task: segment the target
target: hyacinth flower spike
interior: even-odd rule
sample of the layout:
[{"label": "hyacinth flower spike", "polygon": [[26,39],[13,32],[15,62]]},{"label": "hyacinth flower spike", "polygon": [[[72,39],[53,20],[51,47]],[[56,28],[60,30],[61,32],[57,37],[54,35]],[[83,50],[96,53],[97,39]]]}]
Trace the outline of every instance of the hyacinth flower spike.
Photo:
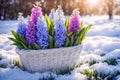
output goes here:
[{"label": "hyacinth flower spike", "polygon": [[17,33],[24,37],[25,37],[26,31],[26,25],[23,15],[22,17],[23,13],[19,13],[19,14],[18,18],[19,22],[17,26],[18,26],[17,29]]},{"label": "hyacinth flower spike", "polygon": [[40,1],[36,1],[38,2],[35,2],[34,6],[31,11],[31,21],[36,25],[38,17],[43,15],[42,12],[42,8],[39,6],[41,6],[41,2]]},{"label": "hyacinth flower spike", "polygon": [[40,6],[40,4],[41,6],[40,1],[36,1],[38,2],[35,2],[35,4],[33,8],[32,9],[31,13],[31,17],[29,17],[27,26],[26,35],[26,41],[27,41],[29,45],[33,45],[36,41],[36,28],[37,30],[36,25],[37,21],[39,16],[42,16],[42,11],[40,10],[42,10]]},{"label": "hyacinth flower spike", "polygon": [[[57,45],[57,47],[62,47],[64,44],[66,39],[66,29],[64,24],[64,19],[62,17],[65,17],[61,15],[58,15],[56,16],[56,20],[55,20],[55,27],[54,27],[54,31],[55,31],[54,39]],[[61,12],[61,11],[58,11],[58,10],[60,10],[60,9],[57,9],[58,12]],[[58,13],[59,14],[59,13]]]},{"label": "hyacinth flower spike", "polygon": [[55,9],[53,9],[55,8],[51,9],[51,13],[49,14],[49,18],[52,20],[54,20],[55,14]]},{"label": "hyacinth flower spike", "polygon": [[55,13],[55,16],[58,17],[58,15],[61,19],[65,20],[64,12],[63,11],[61,5],[58,5],[58,7]]},{"label": "hyacinth flower spike", "polygon": [[75,9],[70,17],[70,24],[69,22],[68,32],[71,33],[71,32],[76,33],[80,28],[80,20],[79,9]]},{"label": "hyacinth flower spike", "polygon": [[37,25],[37,34],[36,32],[37,39],[36,43],[38,44],[41,49],[44,49],[48,47],[49,43],[49,35],[47,31],[48,31],[47,25],[45,20],[44,17],[45,16],[41,16],[38,18]]},{"label": "hyacinth flower spike", "polygon": [[26,39],[26,40],[29,45],[33,45],[36,41],[36,31],[35,24],[31,21],[29,15],[28,17],[28,23],[26,27],[26,37],[25,35]]}]

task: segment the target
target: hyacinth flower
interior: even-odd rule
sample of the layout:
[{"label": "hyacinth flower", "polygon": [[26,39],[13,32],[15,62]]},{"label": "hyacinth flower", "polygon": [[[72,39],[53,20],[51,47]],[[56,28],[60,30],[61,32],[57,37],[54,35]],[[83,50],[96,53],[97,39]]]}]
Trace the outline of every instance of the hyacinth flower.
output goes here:
[{"label": "hyacinth flower", "polygon": [[58,15],[61,19],[65,20],[64,12],[63,11],[61,6],[59,4],[58,7],[55,13],[56,18]]},{"label": "hyacinth flower", "polygon": [[42,16],[42,8],[39,6],[41,6],[40,1],[36,1],[38,2],[35,2],[35,4],[31,11],[31,21],[36,25],[38,17],[41,16]]},{"label": "hyacinth flower", "polygon": [[31,21],[30,22],[30,17],[28,17],[28,23],[26,27],[26,34],[25,38],[26,36],[26,40],[29,45],[33,45],[36,41],[36,30],[35,26],[36,28],[35,24]]},{"label": "hyacinth flower", "polygon": [[55,8],[51,9],[51,13],[49,14],[49,18],[52,20],[54,20],[55,14],[55,9],[53,9]]},{"label": "hyacinth flower", "polygon": [[62,44],[63,46],[66,39],[66,29],[64,23],[64,21],[60,19],[56,20],[55,23],[54,31],[55,31],[54,39],[57,45],[57,47],[62,47]]},{"label": "hyacinth flower", "polygon": [[60,6],[58,6],[58,9],[56,11],[57,15],[55,15],[56,17],[55,22],[54,33],[55,31],[54,38],[54,39],[57,45],[57,47],[62,47],[64,45],[66,38],[66,29],[64,23],[64,14]]},{"label": "hyacinth flower", "polygon": [[80,28],[80,19],[79,10],[77,9],[75,9],[70,17],[70,21],[69,25],[68,30],[69,33],[73,32],[76,33]]},{"label": "hyacinth flower", "polygon": [[19,17],[18,18],[19,22],[17,26],[18,26],[17,29],[17,33],[24,37],[25,37],[26,31],[26,24],[22,15],[23,15],[23,13],[19,13]]},{"label": "hyacinth flower", "polygon": [[41,16],[38,18],[37,25],[37,31],[36,35],[37,39],[36,42],[39,46],[41,49],[45,49],[49,44],[49,35],[47,31],[48,31],[47,25],[45,20],[43,16]]}]

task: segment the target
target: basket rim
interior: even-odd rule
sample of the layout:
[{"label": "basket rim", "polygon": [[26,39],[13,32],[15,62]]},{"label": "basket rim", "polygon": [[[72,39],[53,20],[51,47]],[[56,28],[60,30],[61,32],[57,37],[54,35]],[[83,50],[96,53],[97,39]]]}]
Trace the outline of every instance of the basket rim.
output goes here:
[{"label": "basket rim", "polygon": [[19,54],[19,51],[25,52],[23,51],[27,52],[26,51],[32,52],[30,51],[45,51],[52,50],[65,49],[73,48],[80,47],[82,48],[83,46],[83,44],[78,44],[80,45],[66,47],[57,48],[45,49],[33,50],[20,49],[16,48],[17,53]]}]

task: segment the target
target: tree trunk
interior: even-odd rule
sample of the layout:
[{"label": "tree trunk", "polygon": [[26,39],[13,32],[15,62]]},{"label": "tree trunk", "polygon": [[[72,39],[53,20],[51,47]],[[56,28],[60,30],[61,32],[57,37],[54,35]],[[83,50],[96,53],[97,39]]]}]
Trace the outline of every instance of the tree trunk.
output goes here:
[{"label": "tree trunk", "polygon": [[3,20],[7,19],[6,18],[6,8],[3,8]]},{"label": "tree trunk", "polygon": [[113,14],[111,10],[108,14],[109,14],[109,19],[111,20],[113,18]]},{"label": "tree trunk", "polygon": [[108,11],[109,19],[112,19],[113,17],[113,8],[114,4],[113,0],[109,0],[108,3]]}]

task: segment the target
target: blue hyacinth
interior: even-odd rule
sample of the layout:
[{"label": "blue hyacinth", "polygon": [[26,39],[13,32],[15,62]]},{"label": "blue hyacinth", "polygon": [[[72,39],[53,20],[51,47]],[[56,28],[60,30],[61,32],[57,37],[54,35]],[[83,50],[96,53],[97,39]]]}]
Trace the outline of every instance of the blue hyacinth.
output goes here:
[{"label": "blue hyacinth", "polygon": [[54,20],[54,15],[55,15],[52,11],[49,15],[49,18],[52,20]]},{"label": "blue hyacinth", "polygon": [[26,24],[24,19],[21,12],[20,14],[19,12],[19,17],[18,18],[19,22],[17,26],[17,33],[23,36],[24,37],[25,37],[26,31]]},{"label": "blue hyacinth", "polygon": [[54,20],[55,16],[55,10],[53,9],[51,9],[51,13],[49,14],[49,18],[52,20]]},{"label": "blue hyacinth", "polygon": [[41,49],[45,49],[49,44],[49,35],[47,31],[48,30],[47,25],[43,16],[42,16],[38,18],[37,25],[37,34],[36,32],[37,39],[36,43],[40,46]]},{"label": "blue hyacinth", "polygon": [[62,6],[58,6],[58,8],[55,13],[55,25],[54,30],[55,32],[54,39],[57,45],[57,47],[62,47],[64,45],[66,38],[66,29],[64,24],[64,20],[65,18],[64,13],[61,7]]},{"label": "blue hyacinth", "polygon": [[24,37],[25,37],[26,31],[26,24],[24,23],[19,23],[18,26],[17,33],[23,36]]},{"label": "blue hyacinth", "polygon": [[62,47],[63,46],[66,39],[66,29],[64,23],[64,21],[63,20],[59,18],[59,20],[58,18],[55,22],[54,32],[55,31],[54,39],[57,45],[57,47]]},{"label": "blue hyacinth", "polygon": [[58,19],[59,16],[62,20],[66,20],[65,19],[64,13],[61,6],[59,5],[56,11],[55,12],[55,19],[54,17],[55,20]]}]

